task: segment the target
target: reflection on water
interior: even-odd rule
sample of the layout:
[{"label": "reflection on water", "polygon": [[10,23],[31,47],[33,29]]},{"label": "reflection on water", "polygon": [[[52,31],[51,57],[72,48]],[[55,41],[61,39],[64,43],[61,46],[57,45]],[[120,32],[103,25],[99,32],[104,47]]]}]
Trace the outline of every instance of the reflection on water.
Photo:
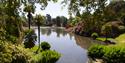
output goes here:
[{"label": "reflection on water", "polygon": [[[54,33],[56,33],[56,36],[59,37],[60,37],[60,35],[64,36],[64,38],[67,34],[68,33],[64,31],[64,28],[52,28],[44,27],[46,28],[42,27],[41,30],[41,34],[44,35],[50,36],[51,32]],[[70,34],[70,38],[71,40],[73,36]]]},{"label": "reflection on water", "polygon": [[[51,49],[55,50],[62,54],[61,58],[55,63],[86,63],[88,62],[87,49],[92,43],[90,39],[85,37],[78,36],[70,33],[65,32],[63,28],[57,28],[45,27],[41,27],[41,34],[40,38],[42,38],[39,40],[44,41],[46,41],[50,43],[52,48]],[[38,31],[36,28],[35,30],[36,34]]]},{"label": "reflection on water", "polygon": [[80,36],[74,34],[75,40],[77,45],[78,45],[85,49],[89,49],[87,48],[89,47],[94,43],[90,41],[93,41],[89,38]]}]

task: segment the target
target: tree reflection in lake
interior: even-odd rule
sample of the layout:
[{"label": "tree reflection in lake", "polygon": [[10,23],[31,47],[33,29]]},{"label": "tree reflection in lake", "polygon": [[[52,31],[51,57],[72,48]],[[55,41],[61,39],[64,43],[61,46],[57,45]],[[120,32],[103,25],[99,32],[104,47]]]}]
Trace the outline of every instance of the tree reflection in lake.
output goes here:
[{"label": "tree reflection in lake", "polygon": [[[54,27],[56,28],[50,27],[41,27],[41,33],[40,37],[41,35],[40,39],[41,38],[40,40],[42,41],[46,41],[50,43],[52,47],[51,49],[55,50],[62,54],[61,58],[56,62],[58,63],[86,63],[88,62],[87,49],[91,44],[92,44],[91,39],[84,37],[72,34],[73,33],[68,33],[63,29],[65,28]],[[36,35],[37,33],[37,31],[39,30],[35,29]]]},{"label": "tree reflection in lake", "polygon": [[59,28],[55,29],[57,28],[53,28],[43,27],[41,29],[41,34],[44,35],[50,36],[51,34],[51,32],[56,33],[57,37],[60,37],[60,34],[62,36],[66,36],[67,34],[68,33],[63,31],[65,30],[62,28],[61,29]]},{"label": "tree reflection in lake", "polygon": [[74,34],[75,40],[77,45],[81,46],[83,48],[88,49],[88,47],[90,47],[93,43],[91,39],[86,37],[80,36]]},{"label": "tree reflection in lake", "polygon": [[47,29],[43,28],[41,28],[41,34],[43,35],[47,35]]}]

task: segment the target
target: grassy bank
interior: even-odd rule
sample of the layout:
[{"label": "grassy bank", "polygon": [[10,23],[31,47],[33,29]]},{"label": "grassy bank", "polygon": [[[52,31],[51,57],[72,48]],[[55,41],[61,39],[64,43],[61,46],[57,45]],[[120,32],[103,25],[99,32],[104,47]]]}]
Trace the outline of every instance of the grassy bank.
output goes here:
[{"label": "grassy bank", "polygon": [[119,36],[114,39],[119,43],[117,44],[125,44],[125,33],[123,34],[122,34]]}]

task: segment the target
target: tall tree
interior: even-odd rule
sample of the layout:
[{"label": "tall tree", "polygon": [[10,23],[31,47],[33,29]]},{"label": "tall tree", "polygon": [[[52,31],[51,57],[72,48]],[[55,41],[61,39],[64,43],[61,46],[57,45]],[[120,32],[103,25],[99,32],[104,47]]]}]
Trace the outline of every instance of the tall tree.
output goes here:
[{"label": "tall tree", "polygon": [[35,20],[36,20],[36,24],[38,27],[38,40],[39,46],[36,52],[38,52],[40,48],[40,25],[44,23],[41,23],[41,21],[44,21],[44,16],[38,15],[36,15]]},{"label": "tall tree", "polygon": [[67,23],[67,18],[63,16],[60,17],[62,26],[64,26],[65,27]]},{"label": "tall tree", "polygon": [[[41,5],[41,8],[42,10],[45,9],[46,5],[47,7],[48,1],[52,1],[55,2],[58,0],[0,0],[0,6],[1,4],[3,9],[4,7],[4,11],[3,12],[5,16],[6,14],[6,19],[1,21],[5,21],[5,22],[4,26],[7,26],[3,28],[5,29],[6,32],[7,30],[6,34],[6,36],[7,34],[6,39],[10,39],[8,38],[12,39],[12,37],[17,37],[17,38],[23,35],[22,34],[21,31],[22,33],[22,27],[21,29],[22,25],[21,22],[22,24],[22,22],[19,15],[20,11],[20,7],[23,3],[25,7],[26,6],[27,6],[31,4],[31,5],[36,6],[34,4],[36,3]],[[32,8],[33,7],[30,8],[29,6],[30,11]]]},{"label": "tall tree", "polygon": [[57,26],[61,26],[61,23],[60,16],[57,16],[56,18],[56,22]]},{"label": "tall tree", "polygon": [[[6,37],[4,37],[8,40],[16,42],[17,40],[17,37],[19,37],[18,41],[20,42],[22,40],[20,40],[22,35],[21,31],[22,33],[22,29],[21,25],[22,27],[22,22],[19,16],[19,8],[21,4],[22,3],[18,0],[1,0],[0,3],[1,4],[4,11],[2,12],[3,16],[7,16],[2,18],[5,19],[1,21],[4,21],[4,27],[5,25],[4,29],[6,32]],[[13,39],[11,38],[13,38],[16,37],[16,39],[11,40]]]},{"label": "tall tree", "polygon": [[28,22],[29,28],[30,30],[30,25],[32,17],[32,14],[30,14],[35,12],[35,7],[33,5],[29,4],[30,5],[26,5],[24,11],[27,12],[28,12],[27,18],[28,16]]}]

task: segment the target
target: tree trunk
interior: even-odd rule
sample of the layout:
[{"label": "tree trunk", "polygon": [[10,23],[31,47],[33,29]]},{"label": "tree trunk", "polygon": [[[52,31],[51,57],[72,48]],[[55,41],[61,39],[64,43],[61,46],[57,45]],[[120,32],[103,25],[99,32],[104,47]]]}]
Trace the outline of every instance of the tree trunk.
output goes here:
[{"label": "tree trunk", "polygon": [[40,26],[38,22],[38,40],[39,46],[36,52],[37,54],[40,48]]},{"label": "tree trunk", "polygon": [[31,19],[31,15],[32,17],[31,12],[28,12],[28,16],[27,14],[28,18],[28,24],[30,30]]}]

